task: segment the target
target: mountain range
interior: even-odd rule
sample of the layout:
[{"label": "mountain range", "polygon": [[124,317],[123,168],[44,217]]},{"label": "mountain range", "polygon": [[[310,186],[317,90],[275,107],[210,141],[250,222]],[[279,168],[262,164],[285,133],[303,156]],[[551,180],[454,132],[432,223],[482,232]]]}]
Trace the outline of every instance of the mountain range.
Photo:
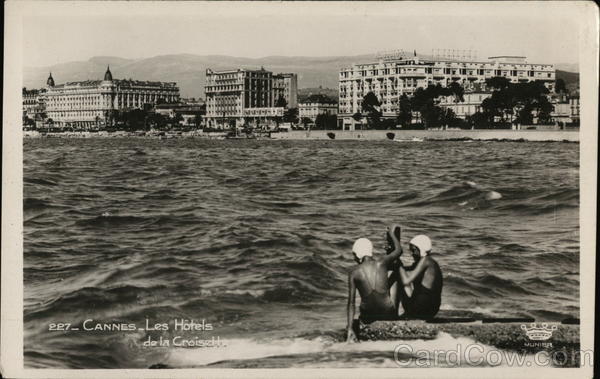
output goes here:
[{"label": "mountain range", "polygon": [[[254,69],[264,68],[274,72],[293,72],[298,74],[298,88],[326,88],[337,89],[339,69],[357,63],[375,61],[375,54],[348,56],[314,57],[296,56],[271,56],[260,58],[249,58],[220,55],[208,55],[176,54],[156,56],[149,58],[134,59],[106,56],[95,56],[86,61],[77,61],[58,64],[47,67],[25,67],[23,73],[23,86],[29,88],[40,88],[44,86],[50,71],[56,83],[94,79],[102,79],[108,64],[115,79],[130,79],[157,81],[172,81],[178,83],[182,97],[204,97],[204,86],[206,69],[220,70],[241,68]],[[567,71],[575,71],[572,64],[554,65]]]}]

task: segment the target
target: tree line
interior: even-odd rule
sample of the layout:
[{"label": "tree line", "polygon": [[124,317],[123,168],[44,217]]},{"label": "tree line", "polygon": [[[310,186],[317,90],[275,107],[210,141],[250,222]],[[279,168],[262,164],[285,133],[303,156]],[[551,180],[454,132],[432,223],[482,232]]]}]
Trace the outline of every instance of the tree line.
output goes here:
[{"label": "tree line", "polygon": [[[509,128],[515,124],[529,125],[533,123],[536,117],[539,124],[551,122],[551,114],[553,107],[548,98],[549,91],[542,81],[535,81],[520,83],[513,83],[505,77],[487,78],[485,83],[487,88],[491,89],[491,95],[483,100],[478,110],[464,119],[458,117],[452,109],[440,106],[442,97],[449,97],[456,105],[464,101],[464,88],[457,82],[452,82],[448,87],[443,87],[439,84],[417,89],[411,97],[403,93],[399,98],[395,119],[384,119],[381,110],[381,103],[373,92],[368,92],[363,98],[361,104],[361,111],[356,113],[352,116],[354,120],[363,124],[369,129],[393,129],[398,125],[406,129],[418,129],[446,127],[467,129],[498,128]],[[556,91],[566,91],[564,84],[559,78],[556,83]]]},{"label": "tree line", "polygon": [[[180,126],[180,122],[184,120],[181,114],[175,113],[174,117],[170,117],[147,109],[127,109],[123,110],[109,112],[106,116],[106,128],[110,130],[124,130],[128,131],[145,130],[170,130]],[[191,124],[196,127],[200,127],[203,119],[202,115],[198,114],[194,118]]]}]

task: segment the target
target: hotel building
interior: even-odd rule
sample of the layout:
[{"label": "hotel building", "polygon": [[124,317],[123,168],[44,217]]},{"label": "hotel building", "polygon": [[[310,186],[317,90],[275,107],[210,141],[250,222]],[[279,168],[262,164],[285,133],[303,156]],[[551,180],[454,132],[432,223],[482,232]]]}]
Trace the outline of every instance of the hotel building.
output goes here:
[{"label": "hotel building", "polygon": [[464,93],[463,98],[464,101],[457,101],[454,96],[442,96],[438,105],[439,107],[452,110],[457,118],[466,119],[466,117],[480,111],[483,100],[491,96],[491,92],[473,91],[475,92],[468,92]]},{"label": "hotel building", "polygon": [[338,113],[338,105],[334,103],[316,102],[304,102],[299,104],[298,109],[298,116],[301,123],[304,118],[311,119],[314,124],[318,115],[320,114],[337,115]]},{"label": "hotel building", "polygon": [[297,104],[297,74],[275,74],[262,68],[258,70],[251,70],[241,69],[216,72],[208,68],[206,72],[205,96],[206,100],[206,118],[207,126],[215,128],[228,128],[234,125],[239,126],[250,124],[257,126],[273,125],[277,117],[282,117],[285,107],[276,107],[280,97],[286,100],[287,108]]},{"label": "hotel building", "polygon": [[39,89],[33,89],[29,90],[24,87],[22,91],[23,103],[23,118],[27,117],[33,120],[38,119],[45,111],[45,89],[37,90]]},{"label": "hotel building", "polygon": [[279,97],[282,97],[286,102],[288,108],[294,108],[298,107],[297,93],[298,91],[297,74],[291,73],[282,73],[280,74],[273,75],[274,83],[274,89],[276,92],[275,96],[276,102]]},{"label": "hotel building", "polygon": [[412,95],[417,88],[425,88],[429,85],[439,84],[445,87],[455,81],[461,84],[467,93],[478,87],[485,89],[485,80],[497,76],[507,77],[512,82],[543,81],[552,92],[554,90],[555,72],[553,65],[545,64],[527,63],[524,56],[495,56],[482,61],[467,57],[432,55],[419,55],[415,52],[395,51],[387,53],[379,54],[377,62],[357,64],[341,69],[339,73],[339,112],[338,116],[343,128],[353,129],[355,122],[351,115],[361,111],[361,101],[368,92],[372,92],[380,99],[383,118],[395,118],[398,110],[399,97],[403,94]]},{"label": "hotel building", "polygon": [[70,126],[91,128],[109,124],[115,111],[131,109],[140,109],[147,105],[153,105],[159,103],[173,103],[179,101],[179,88],[175,82],[158,82],[118,79],[114,79],[108,67],[103,80],[92,80],[73,82],[68,82],[64,84],[56,85],[51,73],[47,81],[46,92],[46,110],[47,116],[56,126],[63,127]]},{"label": "hotel building", "polygon": [[578,125],[580,121],[580,114],[579,95],[575,95],[571,96],[563,96],[556,99],[553,103],[554,110],[551,114],[552,119],[556,122],[567,124],[574,124]]}]

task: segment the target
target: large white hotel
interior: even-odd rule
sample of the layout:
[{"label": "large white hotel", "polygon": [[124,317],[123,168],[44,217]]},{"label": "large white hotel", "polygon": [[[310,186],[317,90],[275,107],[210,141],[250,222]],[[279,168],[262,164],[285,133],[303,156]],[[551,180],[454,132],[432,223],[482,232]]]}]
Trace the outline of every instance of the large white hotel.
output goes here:
[{"label": "large white hotel", "polygon": [[463,56],[442,54],[420,55],[415,52],[397,51],[379,54],[377,62],[357,64],[341,69],[339,73],[339,109],[338,120],[344,129],[353,129],[356,122],[351,116],[360,111],[362,99],[369,92],[373,92],[381,103],[381,110],[384,118],[393,118],[397,116],[399,97],[403,94],[412,95],[417,88],[425,88],[429,85],[438,83],[444,87],[455,81],[461,84],[466,92],[485,86],[485,79],[500,76],[509,78],[511,82],[543,81],[550,90],[554,90],[555,70],[552,64],[526,63],[526,58],[521,56],[494,56],[485,61]]},{"label": "large white hotel", "polygon": [[[247,124],[252,124],[256,126],[273,125],[275,118],[283,116],[285,108],[297,108],[297,75],[293,73],[274,74],[262,68],[258,70],[241,69],[221,71],[206,70],[206,83],[205,87],[206,103],[206,116],[207,126],[215,128],[228,128],[233,125],[240,126]],[[285,100],[285,106],[281,106],[280,99]]]},{"label": "large white hotel", "polygon": [[128,109],[142,109],[146,104],[151,105],[159,103],[174,103],[179,101],[179,88],[175,82],[159,82],[119,79],[114,79],[108,67],[103,80],[92,80],[55,84],[54,79],[51,74],[48,79],[44,97],[47,116],[52,119],[55,125],[61,127],[69,126],[80,127],[98,127],[102,125],[106,125],[111,117],[111,112]]}]

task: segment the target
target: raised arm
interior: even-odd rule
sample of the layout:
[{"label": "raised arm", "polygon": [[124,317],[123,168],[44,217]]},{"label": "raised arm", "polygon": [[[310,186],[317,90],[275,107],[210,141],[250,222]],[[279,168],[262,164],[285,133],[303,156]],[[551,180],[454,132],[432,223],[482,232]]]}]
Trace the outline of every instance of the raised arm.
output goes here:
[{"label": "raised arm", "polygon": [[347,342],[355,342],[357,339],[354,333],[353,329],[353,325],[355,310],[355,301],[356,287],[354,281],[354,273],[350,271],[348,278],[348,287],[349,293],[348,292],[347,314]]},{"label": "raised arm", "polygon": [[393,262],[397,260],[401,256],[403,252],[399,239],[400,237],[396,235],[395,231],[398,229],[398,233],[400,236],[400,225],[394,224],[389,227],[388,228],[387,232],[393,243],[394,249],[387,255],[383,258],[383,262],[385,263],[388,268],[391,268]]}]

